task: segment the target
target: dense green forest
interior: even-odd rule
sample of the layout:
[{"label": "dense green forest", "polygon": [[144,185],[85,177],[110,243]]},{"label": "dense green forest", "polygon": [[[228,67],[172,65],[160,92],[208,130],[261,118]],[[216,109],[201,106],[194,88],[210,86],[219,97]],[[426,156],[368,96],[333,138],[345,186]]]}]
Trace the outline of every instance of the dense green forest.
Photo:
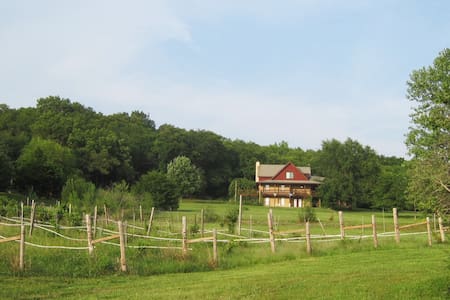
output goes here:
[{"label": "dense green forest", "polygon": [[[185,130],[166,123],[158,127],[148,114],[138,111],[105,115],[79,103],[53,96],[38,99],[36,107],[12,109],[6,104],[0,104],[0,192],[7,195],[18,193],[33,198],[55,200],[87,207],[102,203],[114,208],[129,207],[138,203],[155,206],[161,209],[177,209],[180,197],[192,197],[210,199],[231,198],[237,186],[239,193],[251,194],[250,190],[254,189],[254,173],[256,160],[266,164],[284,164],[291,162],[298,166],[310,166],[314,175],[326,177],[318,192],[324,206],[335,207],[343,203],[352,208],[382,208],[418,209],[448,217],[450,205],[450,49],[446,48],[435,59],[432,65],[413,71],[407,84],[407,98],[414,103],[411,115],[411,125],[405,141],[411,157],[409,161],[396,157],[386,157],[350,138],[344,141],[332,140],[323,141],[320,150],[310,150],[291,147],[284,141],[264,147],[253,142],[229,139],[207,130]],[[10,200],[0,197],[4,208]]]},{"label": "dense green forest", "polygon": [[[169,190],[175,186],[167,180],[176,175],[167,176],[168,166],[180,158],[189,158],[177,164],[187,163],[194,170],[195,188],[185,195],[180,192],[177,196],[192,196],[211,199],[228,198],[230,182],[237,180],[243,188],[254,180],[255,162],[284,164],[291,161],[298,166],[311,166],[313,173],[327,178],[321,192],[323,203],[329,206],[335,205],[339,200],[348,202],[354,207],[405,207],[406,171],[405,161],[401,158],[381,156],[369,147],[351,139],[345,141],[329,140],[323,142],[321,149],[316,151],[290,147],[285,141],[266,146],[240,140],[231,140],[207,130],[187,130],[167,124],[158,127],[148,114],[138,111],[105,115],[79,103],[57,97],[51,96],[37,100],[36,107],[12,109],[6,103],[0,106],[0,191],[15,191],[29,196],[50,199],[59,199],[62,194],[63,201],[69,201],[76,185],[88,190],[104,190],[118,189],[124,192],[134,191],[136,195],[155,197],[162,192],[150,194],[156,187],[155,182],[159,182],[158,187],[165,184]],[[166,208],[177,208],[176,204]]]}]

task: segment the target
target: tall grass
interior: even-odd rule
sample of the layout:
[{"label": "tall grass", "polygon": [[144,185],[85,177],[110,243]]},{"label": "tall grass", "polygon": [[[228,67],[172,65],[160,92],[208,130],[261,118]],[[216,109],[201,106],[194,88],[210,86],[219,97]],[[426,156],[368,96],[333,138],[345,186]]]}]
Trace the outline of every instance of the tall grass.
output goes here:
[{"label": "tall grass", "polygon": [[[230,242],[219,244],[219,263],[216,267],[212,262],[212,243],[189,244],[192,250],[184,257],[179,249],[127,249],[128,275],[148,275],[172,273],[180,273],[230,269],[248,266],[293,260],[309,257],[306,253],[304,240],[291,242],[277,242],[275,255],[271,253],[269,243]],[[119,274],[119,247],[106,244],[97,244],[93,256],[88,255],[88,250],[43,249],[30,246],[26,246],[25,265],[25,273],[18,272],[18,242],[0,244],[0,275],[40,276],[91,277]],[[231,230],[227,227],[226,218],[230,211],[235,211],[237,203],[206,203],[198,201],[183,201],[178,212],[160,212],[156,214],[152,232],[153,236],[180,237],[182,216],[187,216],[191,227],[190,238],[199,237],[198,226],[192,226],[199,223],[201,208],[205,211],[205,228],[209,230],[216,228],[226,232]],[[312,240],[312,257],[324,257],[338,254],[381,251],[385,249],[410,248],[427,248],[426,235],[401,237],[401,245],[396,244],[393,237],[379,238],[379,249],[374,250],[371,238],[362,240],[363,230],[353,230],[346,233],[357,238],[353,240],[337,241]],[[311,225],[313,235],[339,234],[339,229],[337,211],[315,208],[311,211],[304,211],[297,209],[273,208],[276,231],[304,228],[305,214],[312,215],[318,220]],[[392,214],[372,211],[344,212],[344,220],[347,226],[370,222],[370,216],[374,213],[377,217],[378,231],[393,231]],[[267,216],[268,208],[259,206],[245,205],[243,212],[243,228],[255,230],[267,231]],[[72,241],[60,238],[49,232],[36,229],[31,237],[27,237],[27,241],[37,244],[44,245],[83,247],[87,246],[87,242]],[[180,246],[179,242],[169,242],[159,243],[129,236],[128,244],[134,246]],[[13,236],[18,234],[18,227],[0,226],[0,235]],[[86,232],[79,230],[59,231],[64,234],[75,238],[86,239]],[[413,213],[400,212],[400,223],[409,224],[415,221]],[[143,230],[129,228],[128,233],[145,234]],[[267,238],[267,234],[255,232],[252,236]],[[108,226],[102,222],[100,226],[105,226],[112,230],[117,230],[112,223]],[[135,225],[141,226],[145,229],[145,224],[137,220]],[[145,221],[150,210],[146,210]],[[371,234],[367,228],[365,234]],[[102,234],[99,229],[98,237]],[[434,240],[439,240],[435,235]],[[249,234],[248,230],[243,232]]]}]

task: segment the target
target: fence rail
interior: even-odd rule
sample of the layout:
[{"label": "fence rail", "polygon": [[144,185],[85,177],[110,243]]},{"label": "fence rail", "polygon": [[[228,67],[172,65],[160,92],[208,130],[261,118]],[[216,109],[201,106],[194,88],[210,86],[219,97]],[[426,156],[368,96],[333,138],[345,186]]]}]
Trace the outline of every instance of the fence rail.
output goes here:
[{"label": "fence rail", "polygon": [[[312,241],[317,244],[337,241],[345,239],[350,240],[374,239],[374,247],[378,247],[378,238],[393,238],[400,243],[400,230],[410,229],[427,225],[427,231],[401,233],[402,236],[423,235],[428,235],[428,243],[431,247],[432,239],[430,222],[428,217],[426,221],[400,226],[396,217],[396,210],[393,211],[394,232],[377,233],[375,216],[372,216],[372,224],[350,225],[345,226],[343,212],[339,212],[339,222],[340,234],[325,234],[324,225],[320,223],[323,234],[310,234],[310,223],[306,222],[304,228],[274,231],[273,213],[270,208],[268,215],[268,231],[244,228],[239,224],[239,231],[249,232],[249,236],[241,234],[232,234],[214,229],[210,230],[205,229],[202,223],[201,237],[188,239],[186,216],[182,218],[181,233],[165,232],[165,236],[177,235],[181,238],[166,237],[149,235],[148,227],[142,226],[129,225],[125,222],[109,220],[104,222],[117,226],[117,231],[102,227],[97,227],[95,221],[92,229],[91,217],[86,214],[86,226],[57,226],[39,222],[33,218],[28,219],[22,218],[18,219],[12,218],[0,217],[5,222],[1,222],[0,226],[10,227],[21,226],[21,234],[8,237],[0,236],[0,244],[11,242],[20,242],[20,252],[21,270],[23,270],[23,260],[25,245],[32,247],[50,249],[58,249],[83,251],[88,250],[91,255],[98,244],[102,244],[120,247],[121,251],[120,263],[122,272],[127,270],[125,249],[166,249],[181,250],[184,256],[187,252],[194,250],[187,245],[198,243],[213,243],[213,264],[218,265],[217,243],[243,242],[251,244],[270,244],[271,252],[276,252],[277,244],[284,242],[293,243],[305,243],[308,255],[312,252]],[[30,227],[30,236],[32,226],[36,230],[40,230],[50,233],[55,237],[85,245],[44,245],[29,241],[25,241],[25,227]],[[138,242],[145,240],[149,242],[170,243],[165,245],[144,244],[140,245],[129,245],[127,240],[130,238]],[[56,230],[76,230],[79,234],[85,234],[87,238],[73,237],[59,232]],[[439,230],[441,243],[445,241],[445,227],[441,224],[443,219],[439,218]],[[346,230],[350,232],[361,229],[361,235],[346,234]],[[364,228],[372,228],[372,234],[364,234]],[[127,232],[127,228],[139,231],[143,234]],[[267,237],[252,237],[254,232]],[[222,235],[224,239],[217,239],[217,235]],[[96,238],[94,232],[101,236]],[[118,239],[119,243],[111,242]],[[247,223],[252,227],[252,222]],[[239,222],[243,222],[241,217]]]}]

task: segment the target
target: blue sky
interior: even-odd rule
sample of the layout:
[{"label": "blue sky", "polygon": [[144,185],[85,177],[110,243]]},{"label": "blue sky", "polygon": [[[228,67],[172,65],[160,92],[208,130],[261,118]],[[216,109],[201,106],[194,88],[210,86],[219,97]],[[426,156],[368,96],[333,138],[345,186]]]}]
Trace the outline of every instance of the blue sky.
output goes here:
[{"label": "blue sky", "polygon": [[352,138],[384,155],[405,156],[404,136],[408,130],[411,104],[406,98],[406,83],[412,70],[430,65],[439,52],[450,45],[450,1],[366,1],[362,0],[246,1],[193,1],[95,1],[20,0],[0,2],[0,102],[15,108],[35,106],[37,98],[56,95],[79,102],[105,114],[143,110],[159,125],[167,123],[186,129],[207,129],[229,138],[255,142],[264,146],[286,140],[291,147],[319,149],[323,140]]}]

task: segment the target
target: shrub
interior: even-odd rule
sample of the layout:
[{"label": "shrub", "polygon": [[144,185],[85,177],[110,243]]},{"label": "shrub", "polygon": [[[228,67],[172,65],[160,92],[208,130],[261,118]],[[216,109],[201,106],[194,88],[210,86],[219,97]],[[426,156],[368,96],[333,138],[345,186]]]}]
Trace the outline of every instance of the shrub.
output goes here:
[{"label": "shrub", "polygon": [[219,217],[219,216],[213,209],[209,208],[205,208],[204,211],[204,221],[210,223],[214,223],[218,221]]},{"label": "shrub", "polygon": [[147,195],[151,196],[152,203],[154,207],[164,210],[174,210],[178,209],[179,204],[180,194],[177,184],[170,178],[164,173],[159,172],[155,171],[151,171],[146,174],[142,176],[133,188],[133,192],[137,195]]},{"label": "shrub", "polygon": [[7,196],[0,196],[0,215],[10,217],[19,215],[19,206],[17,201],[12,199]]},{"label": "shrub", "polygon": [[300,208],[299,213],[299,221],[302,222],[310,222],[317,221],[317,218],[315,212],[312,207],[307,206],[309,207]]},{"label": "shrub", "polygon": [[62,198],[65,202],[70,203],[74,206],[81,208],[84,207],[84,208],[91,207],[95,202],[96,189],[94,184],[85,180],[85,179],[78,177],[68,179],[64,186],[62,190]]},{"label": "shrub", "polygon": [[191,234],[195,234],[199,232],[200,228],[200,226],[196,223],[192,225],[191,225],[189,229],[189,231]]},{"label": "shrub", "polygon": [[234,208],[229,209],[226,214],[225,217],[224,221],[227,226],[230,233],[234,233],[235,225],[238,219],[239,215],[239,209],[234,207]]}]

